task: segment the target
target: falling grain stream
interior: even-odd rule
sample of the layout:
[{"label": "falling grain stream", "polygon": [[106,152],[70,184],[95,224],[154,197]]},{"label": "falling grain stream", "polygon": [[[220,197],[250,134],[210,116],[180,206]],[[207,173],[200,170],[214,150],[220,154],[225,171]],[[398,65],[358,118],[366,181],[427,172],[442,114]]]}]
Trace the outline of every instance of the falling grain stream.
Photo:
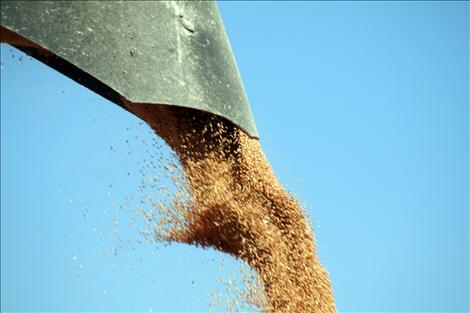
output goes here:
[{"label": "falling grain stream", "polygon": [[261,148],[259,141],[251,138],[231,123],[222,118],[195,110],[175,107],[125,103],[126,107],[149,124],[160,137],[164,139],[177,154],[184,169],[184,174],[188,182],[187,190],[192,199],[190,208],[181,208],[177,213],[183,222],[166,233],[165,239],[171,242],[178,242],[205,247],[211,247],[231,255],[244,261],[258,273],[263,285],[267,302],[264,309],[269,312],[336,312],[332,290],[328,275],[316,256],[314,237],[304,211],[297,201],[280,185]]}]

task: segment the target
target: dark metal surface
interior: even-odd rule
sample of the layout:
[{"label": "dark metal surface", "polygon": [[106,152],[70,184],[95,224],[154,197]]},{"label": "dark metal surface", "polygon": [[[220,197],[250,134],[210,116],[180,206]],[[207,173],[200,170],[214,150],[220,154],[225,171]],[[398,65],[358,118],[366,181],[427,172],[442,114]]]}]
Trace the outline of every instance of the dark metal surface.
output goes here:
[{"label": "dark metal surface", "polygon": [[121,105],[121,96],[130,102],[174,105],[198,109],[222,116],[233,122],[253,137],[258,136],[249,105],[225,31],[215,2],[105,1],[1,1],[1,26],[31,41],[53,54],[48,56],[32,48],[20,47],[47,64],[112,101]]}]

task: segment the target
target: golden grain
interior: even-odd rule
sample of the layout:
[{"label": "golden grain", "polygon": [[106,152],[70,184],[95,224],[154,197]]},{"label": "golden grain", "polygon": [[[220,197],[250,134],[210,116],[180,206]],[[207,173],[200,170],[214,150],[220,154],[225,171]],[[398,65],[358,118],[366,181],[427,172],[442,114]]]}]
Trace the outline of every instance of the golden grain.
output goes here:
[{"label": "golden grain", "polygon": [[[252,289],[242,292],[244,299],[268,312],[298,312],[331,313],[336,311],[332,289],[327,273],[320,263],[316,255],[314,237],[304,211],[294,197],[285,191],[278,181],[261,148],[259,141],[251,138],[231,123],[221,118],[195,110],[167,106],[126,103],[126,107],[149,124],[155,131],[175,152],[184,169],[184,175],[172,178],[180,190],[175,200],[170,203],[157,203],[156,207],[165,214],[157,221],[158,225],[153,231],[157,240],[185,243],[202,247],[212,247],[242,260],[257,272],[262,288],[260,293],[254,284]],[[235,305],[236,301],[229,304],[229,308]],[[257,281],[251,277],[245,281]],[[173,172],[172,167],[167,170]]]}]

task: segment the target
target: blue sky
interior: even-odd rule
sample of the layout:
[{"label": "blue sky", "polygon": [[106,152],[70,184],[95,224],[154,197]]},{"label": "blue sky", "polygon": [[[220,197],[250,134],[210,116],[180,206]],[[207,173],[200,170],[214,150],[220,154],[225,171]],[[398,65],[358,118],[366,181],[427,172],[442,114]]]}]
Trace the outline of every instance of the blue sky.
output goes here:
[{"label": "blue sky", "polygon": [[[340,312],[361,311],[438,311],[459,312],[468,311],[469,255],[469,146],[469,2],[219,2],[219,6],[251,105],[263,147],[280,180],[306,204],[314,226],[321,260],[330,273]],[[142,177],[142,168],[155,155],[168,155],[166,148],[154,150],[149,128],[124,110],[8,46],[1,45],[1,306],[3,311],[201,311],[209,309],[210,292],[224,289],[220,280],[234,278],[230,272],[237,262],[219,253],[181,245],[162,246],[144,242],[138,232],[139,225],[129,225],[140,202],[138,187]],[[116,228],[128,241],[116,240]]]}]

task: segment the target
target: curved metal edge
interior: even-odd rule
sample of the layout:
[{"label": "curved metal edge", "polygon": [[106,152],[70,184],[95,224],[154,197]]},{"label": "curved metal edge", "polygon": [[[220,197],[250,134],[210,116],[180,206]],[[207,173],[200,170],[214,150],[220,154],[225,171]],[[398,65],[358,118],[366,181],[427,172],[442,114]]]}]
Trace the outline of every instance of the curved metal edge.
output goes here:
[{"label": "curved metal edge", "polygon": [[[125,106],[124,101],[131,103],[133,102],[120,93],[77,66],[58,56],[54,53],[40,46],[36,43],[1,25],[0,26],[1,39],[0,42],[8,44],[25,53],[57,71],[101,96],[106,99],[116,104],[125,110],[137,116]],[[162,105],[173,106],[197,110],[218,116],[228,121],[246,133],[250,138],[259,139],[258,135],[253,135],[245,129],[230,119],[223,115],[208,111],[194,108],[190,105],[169,103],[150,103],[154,105]]]}]

